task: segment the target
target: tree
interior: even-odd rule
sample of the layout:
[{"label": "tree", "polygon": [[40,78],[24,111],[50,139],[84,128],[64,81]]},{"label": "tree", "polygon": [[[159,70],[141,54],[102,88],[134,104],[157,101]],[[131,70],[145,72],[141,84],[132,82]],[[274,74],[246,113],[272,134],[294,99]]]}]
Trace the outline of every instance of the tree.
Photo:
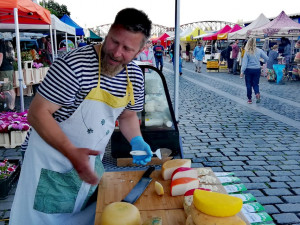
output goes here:
[{"label": "tree", "polygon": [[[60,18],[65,14],[67,14],[69,17],[71,13],[68,11],[67,6],[63,4],[61,5],[53,0],[48,0],[50,1],[43,1],[39,2],[40,5],[49,10],[51,14],[53,14],[59,18]],[[44,5],[45,2],[45,7]]]}]

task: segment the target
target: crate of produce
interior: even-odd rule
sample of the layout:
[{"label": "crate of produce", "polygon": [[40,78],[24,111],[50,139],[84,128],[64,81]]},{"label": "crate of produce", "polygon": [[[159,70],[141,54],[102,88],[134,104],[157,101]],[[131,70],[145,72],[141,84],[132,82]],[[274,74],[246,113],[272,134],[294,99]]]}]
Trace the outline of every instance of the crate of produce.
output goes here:
[{"label": "crate of produce", "polygon": [[0,163],[2,163],[0,178],[0,198],[1,200],[7,198],[9,194],[9,193],[17,183],[17,181],[19,177],[21,169],[20,160],[8,160],[8,164],[9,164],[5,169],[8,170],[6,169],[10,167],[14,168],[14,171],[6,177],[5,176],[3,173],[4,173],[3,169],[4,171],[3,163],[6,161],[1,161]]}]

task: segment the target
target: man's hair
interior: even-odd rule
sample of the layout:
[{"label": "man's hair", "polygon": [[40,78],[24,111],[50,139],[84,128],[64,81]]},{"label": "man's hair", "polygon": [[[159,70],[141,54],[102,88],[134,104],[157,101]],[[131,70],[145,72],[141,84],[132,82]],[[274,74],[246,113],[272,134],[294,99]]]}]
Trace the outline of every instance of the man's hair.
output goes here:
[{"label": "man's hair", "polygon": [[140,32],[144,34],[145,36],[143,44],[144,45],[147,40],[150,36],[151,32],[151,27],[152,23],[150,19],[148,17],[143,11],[135,9],[136,8],[126,8],[120,11],[117,13],[115,20],[111,27],[115,27],[119,25],[123,26],[126,30],[134,32]]}]

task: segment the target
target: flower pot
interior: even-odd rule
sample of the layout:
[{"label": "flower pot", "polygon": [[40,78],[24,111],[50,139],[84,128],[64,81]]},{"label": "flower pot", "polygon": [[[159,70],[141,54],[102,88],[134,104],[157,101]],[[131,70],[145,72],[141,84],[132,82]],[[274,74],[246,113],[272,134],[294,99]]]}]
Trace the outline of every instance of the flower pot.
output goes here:
[{"label": "flower pot", "polygon": [[14,172],[8,177],[4,179],[0,179],[0,198],[1,200],[7,198],[9,194],[9,193],[16,184],[19,176],[20,174],[21,167],[20,162],[19,160],[7,160],[11,163],[15,163],[13,164],[17,165],[17,166]]}]

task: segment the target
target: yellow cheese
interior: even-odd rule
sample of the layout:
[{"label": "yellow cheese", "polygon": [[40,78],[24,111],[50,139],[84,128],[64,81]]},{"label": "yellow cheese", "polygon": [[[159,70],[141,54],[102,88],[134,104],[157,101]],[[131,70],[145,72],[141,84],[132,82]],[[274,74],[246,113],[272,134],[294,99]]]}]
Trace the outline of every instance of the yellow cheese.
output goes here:
[{"label": "yellow cheese", "polygon": [[193,221],[195,225],[246,225],[246,224],[240,217],[236,215],[228,217],[221,217],[211,216],[203,213],[196,209],[194,205],[192,205],[191,208],[191,216]]},{"label": "yellow cheese", "polygon": [[158,196],[159,195],[164,195],[164,188],[163,187],[159,182],[155,181],[155,190]]},{"label": "yellow cheese", "polygon": [[140,225],[141,223],[141,218],[139,210],[133,205],[129,203],[123,202],[115,202],[106,206],[103,211],[101,217],[100,221],[100,225]]},{"label": "yellow cheese", "polygon": [[193,198],[193,202],[196,208],[200,211],[208,215],[219,217],[227,217],[232,216],[238,213],[241,209],[243,204],[242,199],[232,196],[225,194],[200,190],[199,189],[194,191]]}]

